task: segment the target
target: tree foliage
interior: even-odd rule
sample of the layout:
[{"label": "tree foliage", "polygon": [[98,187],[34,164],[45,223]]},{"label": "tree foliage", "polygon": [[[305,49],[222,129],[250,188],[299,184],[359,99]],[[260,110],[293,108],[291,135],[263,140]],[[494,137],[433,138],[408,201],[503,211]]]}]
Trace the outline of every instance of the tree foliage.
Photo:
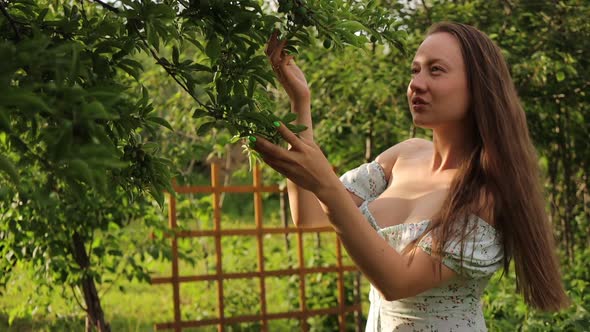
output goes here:
[{"label": "tree foliage", "polygon": [[[0,54],[3,60],[0,68],[0,143],[1,211],[2,271],[9,272],[16,261],[32,260],[40,280],[46,279],[48,285],[63,284],[81,288],[90,326],[108,330],[96,287],[102,280],[100,270],[114,270],[122,257],[124,252],[112,234],[148,207],[146,193],[163,206],[165,189],[171,193],[171,163],[159,155],[158,131],[162,127],[173,130],[169,122],[156,114],[149,91],[141,82],[143,66],[138,60],[141,54],[147,55],[163,69],[178,87],[185,91],[199,106],[188,110],[194,118],[206,118],[195,134],[202,137],[213,128],[226,129],[237,139],[256,133],[278,142],[278,134],[272,128],[273,120],[292,121],[292,116],[279,118],[264,100],[256,101],[255,92],[275,83],[261,50],[271,31],[279,25],[289,37],[302,43],[312,43],[311,27],[317,27],[318,36],[326,36],[340,49],[346,44],[362,47],[368,35],[400,45],[393,18],[374,14],[379,12],[373,0],[367,4],[338,1],[290,1],[290,8],[281,7],[281,13],[264,11],[258,1],[139,1],[125,0],[114,3],[99,1],[23,1],[0,2]],[[129,276],[147,280],[147,273],[134,260],[127,260]],[[10,273],[3,273],[0,281],[6,281]],[[291,51],[297,52],[296,43],[292,42]],[[288,124],[296,132],[304,129]]]},{"label": "tree foliage", "polygon": [[113,272],[146,281],[146,271],[130,252],[155,256],[168,254],[159,235],[155,242],[139,243],[130,249],[123,245],[127,225],[133,222],[163,228],[161,209],[172,177],[191,183],[207,174],[206,159],[214,155],[226,157],[240,139],[255,133],[279,142],[271,122],[279,118],[296,131],[303,129],[290,125],[289,103],[275,82],[263,52],[264,44],[275,27],[290,41],[288,51],[295,54],[310,83],[316,139],[337,168],[342,171],[374,158],[378,153],[409,136],[411,125],[405,93],[410,75],[410,59],[431,22],[451,20],[472,24],[489,34],[505,52],[545,171],[550,214],[567,264],[566,284],[576,306],[554,316],[530,314],[514,294],[501,290],[512,286],[509,278],[487,298],[486,318],[499,322],[493,328],[503,329],[517,325],[534,330],[553,319],[555,328],[568,329],[587,322],[588,270],[584,266],[590,220],[589,185],[590,154],[585,147],[588,129],[588,45],[590,7],[583,0],[544,1],[428,1],[418,2],[321,0],[264,1],[244,0],[126,0],[118,1],[0,0],[0,241],[0,282],[6,282],[16,261],[31,261],[40,283],[79,288],[94,325],[101,321],[99,298],[92,293],[93,285],[110,284],[101,276]]}]

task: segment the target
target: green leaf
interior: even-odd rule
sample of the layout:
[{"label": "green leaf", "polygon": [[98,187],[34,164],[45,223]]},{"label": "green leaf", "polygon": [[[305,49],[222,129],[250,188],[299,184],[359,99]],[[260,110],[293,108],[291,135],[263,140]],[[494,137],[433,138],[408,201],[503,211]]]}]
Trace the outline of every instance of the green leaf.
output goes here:
[{"label": "green leaf", "polygon": [[556,73],[556,78],[558,82],[559,82],[563,81],[566,77],[565,78],[565,73],[562,71],[560,71]]},{"label": "green leaf", "polygon": [[159,147],[160,146],[156,143],[154,142],[147,142],[143,144],[142,149],[146,151],[147,152],[149,152],[153,153],[157,151]]},{"label": "green leaf", "polygon": [[189,41],[203,52],[205,52],[205,49],[199,41],[193,38],[190,37],[186,39],[189,40]]},{"label": "green leaf", "polygon": [[111,232],[119,231],[121,227],[116,223],[112,221],[109,221],[108,224],[108,231]]},{"label": "green leaf", "polygon": [[242,136],[238,134],[236,135],[235,135],[231,138],[229,142],[232,144],[233,144],[240,140],[242,137]]},{"label": "green leaf", "polygon": [[338,28],[344,29],[352,33],[353,33],[360,31],[364,31],[368,29],[361,23],[357,21],[353,20],[345,20],[338,23],[337,23],[335,27]]},{"label": "green leaf", "polygon": [[143,65],[137,61],[127,58],[125,58],[121,60],[120,59],[119,64],[123,64],[127,66],[135,68],[138,70],[144,70]]},{"label": "green leaf", "polygon": [[148,42],[157,50],[155,51],[159,51],[159,38],[157,34],[156,30],[152,24],[148,22],[147,22],[145,26]]},{"label": "green leaf", "polygon": [[82,111],[82,115],[84,118],[95,119],[111,120],[118,119],[120,115],[110,113],[104,108],[103,104],[98,101],[93,101],[84,105]]},{"label": "green leaf", "polygon": [[172,51],[173,63],[177,65],[178,65],[179,61],[179,50],[177,46],[173,46],[173,53]]},{"label": "green leaf", "polygon": [[207,133],[215,126],[216,122],[217,121],[210,121],[212,122],[207,122],[201,125],[197,131],[197,135],[199,136],[203,136]]},{"label": "green leaf", "polygon": [[115,256],[122,257],[123,255],[122,251],[118,249],[108,249],[107,252],[110,255]]},{"label": "green leaf", "polygon": [[19,176],[15,166],[14,165],[9,159],[2,155],[0,155],[0,170],[1,170],[8,174],[8,175],[14,184],[17,185],[19,184]]},{"label": "green leaf", "polygon": [[7,115],[7,111],[3,108],[0,107],[0,131],[10,132],[11,131],[10,122],[9,116]]},{"label": "green leaf", "polygon": [[208,67],[204,65],[196,63],[192,63],[188,68],[195,71],[203,71],[210,72],[212,71],[211,68]]},{"label": "green leaf", "polygon": [[22,108],[27,108],[21,110],[29,113],[36,113],[41,110],[46,111],[51,113],[52,111],[44,101],[44,100],[33,93],[22,89],[13,89],[2,92],[2,98],[0,98],[0,105],[18,106]]},{"label": "green leaf", "polygon": [[291,130],[294,133],[298,133],[303,131],[307,129],[307,126],[303,125],[298,125],[300,124],[295,125],[291,124],[286,124],[287,128]]},{"label": "green leaf", "polygon": [[254,93],[255,85],[256,82],[251,76],[248,81],[248,87],[247,96],[250,98],[252,98]]},{"label": "green leaf", "polygon": [[134,78],[139,81],[140,76],[143,69],[142,65],[136,61],[129,59],[123,59],[116,65],[120,68]]},{"label": "green leaf", "polygon": [[77,175],[79,178],[83,179],[83,181],[91,186],[94,186],[94,180],[92,176],[92,173],[88,164],[84,161],[80,159],[73,159],[68,162],[68,166],[73,175]]},{"label": "green leaf", "polygon": [[244,118],[252,120],[254,123],[265,126],[269,127],[273,126],[272,122],[274,122],[263,114],[258,112],[245,112],[241,114],[243,114]]},{"label": "green leaf", "polygon": [[206,55],[210,57],[211,58],[211,62],[214,63],[219,57],[221,53],[221,48],[220,43],[217,37],[215,36],[211,39],[210,39],[205,50]]},{"label": "green leaf", "polygon": [[199,118],[207,116],[214,116],[211,113],[203,109],[196,109],[193,114],[192,117],[195,118]]},{"label": "green leaf", "polygon": [[151,196],[155,199],[158,204],[159,208],[163,208],[164,204],[164,195],[163,190],[160,189],[153,185],[150,185],[149,188],[149,192]]},{"label": "green leaf", "polygon": [[163,118],[154,116],[149,116],[151,117],[147,117],[146,120],[147,121],[153,122],[165,127],[172,131],[174,131],[172,127],[169,123],[168,121]]},{"label": "green leaf", "polygon": [[41,23],[43,21],[49,10],[49,8],[43,8],[39,13],[39,14],[36,19],[37,21],[37,23]]},{"label": "green leaf", "polygon": [[298,115],[296,113],[290,112],[283,117],[282,122],[285,123],[289,123],[295,120],[296,120]]}]

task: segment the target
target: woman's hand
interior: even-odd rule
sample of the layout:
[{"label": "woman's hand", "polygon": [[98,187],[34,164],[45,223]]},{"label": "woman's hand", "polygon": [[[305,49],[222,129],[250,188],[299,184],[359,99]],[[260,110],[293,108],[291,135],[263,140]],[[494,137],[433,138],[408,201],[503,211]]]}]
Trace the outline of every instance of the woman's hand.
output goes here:
[{"label": "woman's hand", "polygon": [[288,178],[300,187],[315,193],[317,197],[321,201],[325,201],[336,186],[341,186],[341,182],[333,170],[331,165],[326,158],[319,147],[312,141],[305,138],[298,137],[283,124],[279,123],[278,131],[281,135],[291,146],[289,149],[282,148],[261,137],[256,137],[256,140],[252,144],[253,149],[259,152],[263,160],[274,169]]},{"label": "woman's hand", "polygon": [[292,56],[285,53],[284,48],[287,44],[287,40],[280,40],[277,38],[279,31],[275,30],[271,35],[267,43],[267,47],[265,53],[268,57],[274,71],[289,97],[292,103],[310,102],[311,94],[306,80],[304,74],[299,67],[295,64]]}]

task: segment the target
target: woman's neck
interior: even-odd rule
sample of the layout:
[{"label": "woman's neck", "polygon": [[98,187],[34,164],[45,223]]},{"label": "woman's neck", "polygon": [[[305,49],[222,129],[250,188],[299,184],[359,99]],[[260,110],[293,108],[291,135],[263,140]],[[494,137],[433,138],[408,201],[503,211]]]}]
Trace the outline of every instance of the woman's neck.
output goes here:
[{"label": "woman's neck", "polygon": [[472,128],[463,124],[458,125],[441,127],[433,129],[433,145],[434,147],[431,168],[432,173],[438,173],[447,170],[457,169],[469,156],[474,144],[474,136],[473,131],[465,128]]}]

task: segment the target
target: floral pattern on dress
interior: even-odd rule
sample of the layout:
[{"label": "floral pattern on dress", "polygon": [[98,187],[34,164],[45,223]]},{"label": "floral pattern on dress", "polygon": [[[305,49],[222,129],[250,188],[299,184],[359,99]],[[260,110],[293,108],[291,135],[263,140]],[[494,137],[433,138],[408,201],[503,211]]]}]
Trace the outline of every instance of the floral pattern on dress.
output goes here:
[{"label": "floral pattern on dress", "polygon": [[[461,244],[457,241],[450,241],[444,249],[442,255],[443,264],[456,272],[458,276],[435,288],[430,289],[413,297],[390,301],[385,300],[376,288],[372,286],[369,296],[371,304],[367,321],[366,331],[453,331],[461,332],[472,331],[487,331],[481,305],[481,296],[492,274],[502,266],[503,253],[502,242],[494,228],[477,216],[470,216],[468,229],[472,229],[463,244],[463,264],[461,269]],[[377,224],[367,206],[369,202],[375,199],[385,190],[387,183],[384,171],[378,162],[374,161],[362,165],[344,174],[340,178],[345,187],[365,201],[358,207],[369,223],[396,251],[401,252],[406,245],[424,233],[430,221],[424,220],[416,223],[402,224],[381,228]],[[432,254],[432,236],[428,234],[416,245],[428,254]]]},{"label": "floral pattern on dress", "polygon": [[341,181],[348,190],[364,200],[370,200],[377,197],[386,189],[387,183],[386,177],[382,167],[377,161],[371,161],[373,162],[363,164],[356,168],[343,174],[340,178]]}]

